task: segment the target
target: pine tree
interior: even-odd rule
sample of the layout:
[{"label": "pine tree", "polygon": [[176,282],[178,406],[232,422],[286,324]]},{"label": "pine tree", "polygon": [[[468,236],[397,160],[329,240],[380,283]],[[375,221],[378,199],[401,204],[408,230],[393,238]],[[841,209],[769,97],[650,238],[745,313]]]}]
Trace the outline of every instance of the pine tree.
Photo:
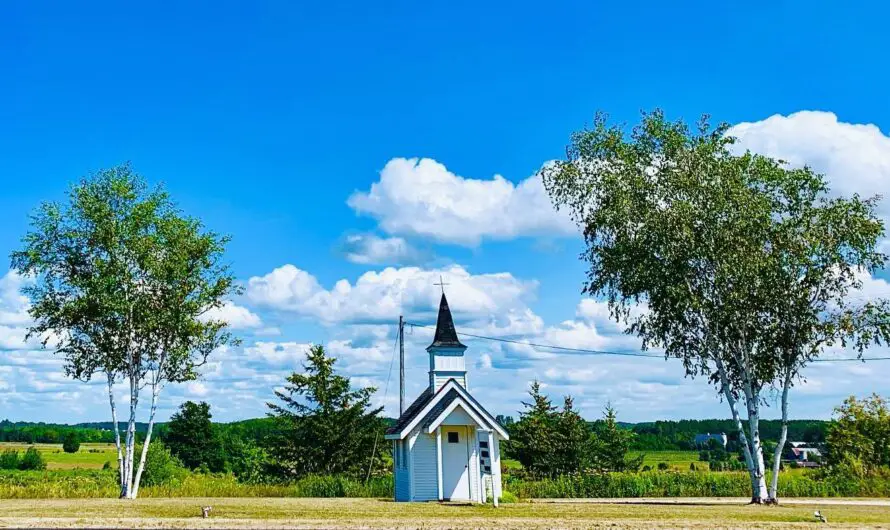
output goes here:
[{"label": "pine tree", "polygon": [[575,409],[573,399],[569,396],[565,396],[563,410],[559,412],[556,418],[555,435],[554,443],[555,447],[554,470],[556,474],[567,474],[576,473],[585,469],[588,462],[590,431],[585,421]]},{"label": "pine tree", "polygon": [[554,448],[554,433],[556,409],[547,396],[541,393],[539,381],[534,381],[530,387],[531,402],[521,402],[526,410],[520,413],[520,419],[513,425],[514,433],[511,442],[513,453],[525,469],[534,476],[551,476],[555,475],[552,463]]},{"label": "pine tree", "polygon": [[294,373],[288,377],[284,391],[276,391],[275,395],[283,404],[267,403],[278,428],[270,438],[268,447],[280,474],[291,477],[313,474],[341,474],[360,477],[367,470],[376,439],[382,435],[383,421],[378,415],[384,407],[371,409],[370,398],[377,389],[370,387],[352,390],[349,378],[337,374],[334,369],[335,358],[327,356],[322,345],[314,345],[310,349],[303,367],[305,373]]},{"label": "pine tree", "polygon": [[604,418],[596,423],[591,440],[592,449],[591,456],[593,467],[601,471],[637,471],[642,464],[643,456],[630,459],[626,456],[635,435],[632,431],[621,428],[618,424],[616,411],[611,404],[607,404],[604,411]]}]

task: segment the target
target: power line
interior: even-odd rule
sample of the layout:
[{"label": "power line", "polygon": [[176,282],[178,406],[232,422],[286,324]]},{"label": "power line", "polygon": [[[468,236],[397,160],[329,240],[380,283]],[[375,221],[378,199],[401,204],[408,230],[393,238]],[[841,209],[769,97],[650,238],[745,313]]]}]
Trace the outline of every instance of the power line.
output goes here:
[{"label": "power line", "polygon": [[[645,352],[624,352],[575,348],[554,345],[550,345],[505,338],[484,336],[462,332],[457,332],[458,335],[471,338],[540,348],[577,353],[597,355],[606,355],[665,359],[664,355],[644,353]],[[810,362],[850,362],[881,361],[890,360],[890,357],[858,357],[854,358],[824,358],[814,359]],[[435,330],[433,326],[408,322],[404,323],[414,328],[430,329]]]},{"label": "power line", "polygon": [[[664,356],[656,354],[650,354],[639,352],[623,352],[596,350],[565,347],[561,346],[540,344],[518,340],[484,336],[461,332],[457,332],[458,335],[478,339],[509,343],[540,348],[545,348],[571,352],[590,354],[609,355],[656,358],[664,358]],[[424,325],[406,322],[407,325],[427,329],[435,329],[435,326]]]}]

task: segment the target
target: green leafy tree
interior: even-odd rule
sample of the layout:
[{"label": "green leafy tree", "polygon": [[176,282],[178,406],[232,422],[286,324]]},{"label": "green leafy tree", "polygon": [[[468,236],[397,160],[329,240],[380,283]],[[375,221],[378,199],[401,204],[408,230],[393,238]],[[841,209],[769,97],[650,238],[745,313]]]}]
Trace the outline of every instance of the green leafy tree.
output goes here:
[{"label": "green leafy tree", "polygon": [[[323,346],[314,344],[307,353],[307,360],[303,365],[304,373],[294,373],[288,377],[284,390],[274,392],[280,403],[268,403],[270,414],[275,420],[277,428],[269,440],[268,447],[278,473],[288,477],[298,477],[310,474],[342,474],[360,478],[368,470],[375,447],[380,448],[379,438],[385,426],[380,414],[382,407],[373,408],[369,401],[376,389],[372,387],[353,389],[349,379],[336,373],[334,367],[336,359],[327,355]],[[373,464],[377,467],[383,466],[383,459],[376,453]]]},{"label": "green leafy tree", "polygon": [[247,483],[258,483],[263,481],[269,473],[271,463],[268,451],[251,440],[242,438],[231,433],[226,433],[222,438],[222,443],[224,450],[226,467],[227,471],[233,473],[239,481]]},{"label": "green leafy tree", "polygon": [[186,401],[181,405],[179,410],[173,414],[162,437],[164,444],[175,457],[186,467],[190,469],[203,469],[213,472],[220,472],[225,470],[225,461],[221,445],[214,427],[211,421],[210,405],[205,402],[197,403]]},{"label": "green leafy tree", "polygon": [[[681,358],[687,375],[708,377],[728,405],[751,479],[753,503],[776,497],[778,469],[768,493],[760,421],[764,392],[773,387],[780,390],[784,434],[787,430],[788,393],[807,363],[831,346],[853,346],[860,354],[868,345],[890,338],[888,303],[882,299],[861,303],[846,295],[861,286],[861,272],[881,269],[887,257],[875,249],[884,229],[874,210],[876,199],[829,199],[824,177],[807,168],[791,169],[779,161],[750,153],[736,154],[725,124],[712,129],[704,118],[693,133],[683,122],[668,122],[660,111],[645,115],[629,135],[619,126],[608,125],[605,115],[598,115],[592,128],[574,134],[565,158],[542,169],[543,182],[556,207],[567,209],[582,230],[587,247],[583,256],[590,266],[583,292],[607,299],[614,318],[629,325],[626,330],[642,338],[644,348],[662,347],[667,357]],[[781,455],[785,437],[783,433],[775,450]],[[742,406],[747,414],[746,427],[739,410]]]},{"label": "green leafy tree", "polygon": [[79,451],[80,445],[80,441],[77,433],[72,431],[67,433],[64,438],[63,444],[63,448],[64,452],[69,453],[75,453]]},{"label": "green leafy tree", "polygon": [[[12,265],[18,273],[36,278],[35,283],[24,290],[31,300],[30,314],[35,322],[28,335],[39,338],[65,360],[66,375],[86,382],[98,375],[106,380],[117,454],[122,498],[136,498],[153,432],[154,418],[161,389],[167,384],[194,380],[209,354],[219,346],[236,342],[226,330],[226,323],[211,316],[237,289],[232,275],[222,260],[226,238],[205,230],[199,221],[182,214],[162,189],[149,190],[142,178],[125,165],[97,173],[72,187],[65,203],[44,203],[31,218],[31,230],[24,236],[22,249],[12,253]],[[128,392],[129,415],[123,442],[119,431],[113,385],[121,381]],[[149,392],[148,426],[141,452],[137,455],[136,417],[145,390]]]},{"label": "green leafy tree", "polygon": [[156,441],[150,444],[146,457],[144,475],[143,474],[144,485],[149,486],[171,485],[181,481],[187,476],[188,472],[177,458],[171,454],[168,448],[161,442]]},{"label": "green leafy tree", "polygon": [[616,410],[608,403],[604,411],[603,419],[595,423],[591,439],[591,459],[593,467],[601,471],[611,471],[615,472],[628,471],[638,471],[642,465],[643,455],[633,458],[627,457],[635,435],[632,431],[623,428],[618,424]]},{"label": "green leafy tree", "polygon": [[835,418],[829,428],[826,443],[828,465],[854,475],[867,475],[881,468],[890,468],[890,402],[875,394],[861,400],[851,396],[835,409]]}]

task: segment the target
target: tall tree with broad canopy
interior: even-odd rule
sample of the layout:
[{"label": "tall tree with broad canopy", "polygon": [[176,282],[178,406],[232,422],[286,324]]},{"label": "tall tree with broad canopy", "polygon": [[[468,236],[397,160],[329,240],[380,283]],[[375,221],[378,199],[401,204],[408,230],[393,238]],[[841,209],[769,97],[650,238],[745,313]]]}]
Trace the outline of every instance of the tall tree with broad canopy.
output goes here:
[{"label": "tall tree with broad canopy", "polygon": [[[590,264],[583,292],[607,299],[613,317],[642,339],[644,348],[663,348],[666,356],[681,359],[687,375],[708,377],[728,405],[740,439],[752,486],[752,502],[775,501],[779,458],[774,461],[772,491],[768,492],[759,423],[762,407],[771,388],[779,392],[786,433],[789,389],[801,378],[801,370],[830,346],[850,347],[860,354],[867,346],[890,339],[887,300],[860,301],[846,296],[861,285],[864,274],[882,268],[887,258],[876,247],[885,230],[875,214],[876,198],[829,198],[825,178],[808,168],[790,168],[783,162],[748,152],[736,155],[725,124],[712,128],[704,117],[693,132],[682,122],[668,122],[661,111],[646,114],[630,134],[598,114],[592,127],[573,134],[565,159],[553,162],[540,171],[544,185],[556,208],[566,209],[581,228],[587,247],[581,258]],[[783,433],[775,450],[780,455],[786,438]],[[744,424],[738,405],[745,406]]]},{"label": "tall tree with broad canopy", "polygon": [[[12,253],[12,268],[37,280],[24,290],[31,300],[30,314],[34,321],[28,335],[37,337],[65,359],[66,375],[86,382],[98,375],[105,377],[115,437],[122,498],[136,498],[154,425],[154,419],[161,390],[167,384],[194,380],[211,352],[218,347],[237,342],[225,329],[227,323],[208,318],[208,311],[221,306],[237,289],[226,265],[221,262],[227,238],[205,230],[200,222],[181,213],[162,189],[151,189],[127,164],[96,173],[71,188],[65,203],[45,202],[31,217],[31,230],[23,237],[23,249]],[[136,466],[136,424],[138,405],[147,388],[150,401],[147,434]],[[123,442],[118,427],[114,384],[122,382],[126,388],[130,413]]]},{"label": "tall tree with broad canopy", "polygon": [[172,415],[163,432],[161,438],[171,454],[180,460],[184,466],[190,469],[204,469],[211,472],[221,472],[225,470],[225,461],[222,444],[211,420],[210,405],[205,402],[196,403],[191,401],[186,401],[180,406],[179,410]]},{"label": "tall tree with broad canopy", "polygon": [[268,403],[270,417],[275,418],[276,430],[269,438],[268,448],[276,463],[277,471],[285,477],[298,477],[310,474],[339,474],[363,478],[369,467],[381,469],[385,465],[378,454],[383,444],[376,444],[385,427],[383,418],[379,416],[384,407],[372,408],[370,400],[376,389],[372,387],[352,389],[350,379],[335,372],[336,359],[327,355],[323,346],[314,344],[308,351],[303,373],[294,373],[288,377],[284,390],[274,392],[281,403]]}]

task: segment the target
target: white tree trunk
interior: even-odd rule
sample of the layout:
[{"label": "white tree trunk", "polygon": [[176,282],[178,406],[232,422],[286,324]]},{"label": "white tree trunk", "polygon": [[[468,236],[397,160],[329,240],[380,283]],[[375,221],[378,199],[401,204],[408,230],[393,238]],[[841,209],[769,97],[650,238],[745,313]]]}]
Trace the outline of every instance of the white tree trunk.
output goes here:
[{"label": "white tree trunk", "polygon": [[[750,443],[738,411],[737,403],[730,387],[728,377],[722,361],[717,357],[716,363],[721,382],[721,390],[731,411],[733,422],[736,427],[752,486],[752,503],[762,503],[766,488],[763,469],[762,449],[759,444],[755,445]],[[758,461],[760,464],[758,473]],[[749,428],[751,423],[749,417]],[[759,419],[754,424],[759,423]]]},{"label": "white tree trunk", "polygon": [[123,455],[121,444],[121,439],[117,420],[116,409],[116,404],[114,399],[113,386],[114,379],[113,374],[110,370],[108,373],[107,371],[108,389],[109,401],[110,405],[112,421],[115,437],[115,445],[117,453],[119,484],[123,492],[125,482]]},{"label": "white tree trunk", "polygon": [[746,393],[746,398],[748,409],[748,418],[752,456],[754,460],[754,472],[753,479],[756,483],[752,498],[752,503],[761,504],[766,500],[767,490],[765,478],[765,467],[762,444],[759,431],[759,395],[752,393]]},{"label": "white tree trunk", "polygon": [[133,499],[137,498],[141,479],[143,473],[148,450],[151,440],[153,429],[153,424],[157,406],[157,402],[161,387],[157,382],[153,386],[150,412],[146,436],[145,440],[143,444],[138,468],[131,489],[129,498]]},{"label": "white tree trunk", "polygon": [[778,480],[781,462],[781,458],[787,438],[788,422],[788,396],[791,383],[791,372],[790,368],[786,373],[783,385],[783,389],[781,397],[781,414],[782,414],[780,438],[775,449],[772,470],[772,474],[769,495],[770,502],[778,503],[777,488],[778,490]]},{"label": "white tree trunk", "polygon": [[131,373],[129,378],[130,386],[130,414],[128,422],[124,463],[125,477],[124,486],[121,493],[121,498],[130,498],[130,492],[132,491],[133,477],[133,464],[135,440],[136,435],[135,431],[136,417],[136,413],[138,402],[138,383],[136,380],[135,375]]}]

